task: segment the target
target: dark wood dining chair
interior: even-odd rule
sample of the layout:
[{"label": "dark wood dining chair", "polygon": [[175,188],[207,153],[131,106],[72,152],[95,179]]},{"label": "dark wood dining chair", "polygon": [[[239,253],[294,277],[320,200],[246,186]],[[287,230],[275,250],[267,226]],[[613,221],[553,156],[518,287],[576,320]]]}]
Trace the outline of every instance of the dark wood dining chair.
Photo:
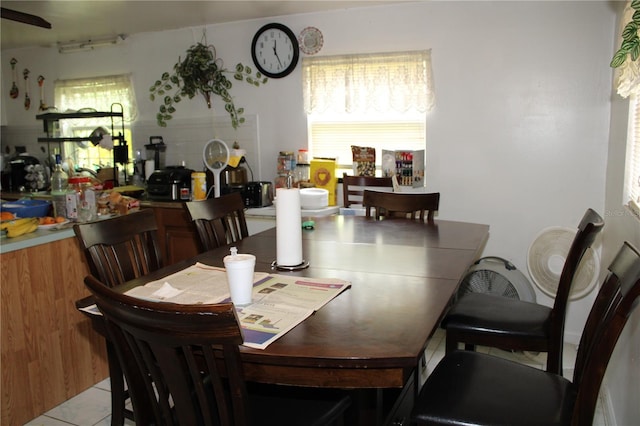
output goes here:
[{"label": "dark wood dining chair", "polygon": [[[153,209],[143,209],[141,211],[95,222],[75,224],[73,228],[78,242],[85,255],[91,274],[99,278],[102,283],[109,287],[115,287],[127,281],[144,275],[160,268],[163,264],[157,239],[157,227]],[[125,418],[134,419],[133,411],[126,408],[126,402],[128,398],[121,366],[102,321],[91,317],[94,329],[105,337],[111,386],[112,410],[112,425],[122,425]]]},{"label": "dark wood dining chair", "polygon": [[[119,356],[135,358],[135,368],[129,363],[124,374],[134,382],[142,381],[143,385],[132,389],[145,389],[140,395],[132,393],[136,418],[144,419],[144,424],[173,425],[227,425],[232,426],[255,425],[322,425],[339,424],[350,404],[350,397],[339,390],[321,399],[312,389],[268,386],[269,393],[254,393],[245,381],[239,347],[244,340],[233,303],[187,305],[141,300],[109,289],[93,276],[87,276],[85,282],[105,319]],[[139,414],[141,407],[145,412]]]},{"label": "dark wood dining chair", "polygon": [[240,193],[235,192],[223,195],[218,198],[213,198],[200,201],[185,202],[185,206],[190,218],[195,224],[199,238],[201,251],[207,251],[227,244],[236,242],[249,236],[244,211],[244,202]]},{"label": "dark wood dining chair", "polygon": [[612,353],[628,319],[639,303],[640,293],[640,252],[625,242],[610,266],[609,271],[590,312],[580,341],[572,382],[560,375],[483,353],[459,350],[446,354],[428,378],[415,403],[412,415],[413,424],[446,425],[592,425],[600,388]]},{"label": "dark wood dining chair", "polygon": [[465,343],[468,349],[474,349],[475,345],[482,345],[509,350],[523,350],[539,352],[547,352],[547,371],[562,375],[562,363],[565,319],[567,306],[572,284],[578,267],[585,253],[592,245],[597,235],[604,228],[604,221],[593,209],[587,209],[578,226],[577,232],[567,255],[559,281],[553,307],[482,293],[467,293],[456,302],[445,316],[441,324],[442,328],[446,329],[446,349],[448,353],[458,348],[458,343]]},{"label": "dark wood dining chair", "polygon": [[374,210],[376,219],[399,217],[418,219],[424,221],[426,216],[427,222],[433,223],[435,213],[439,208],[440,193],[394,193],[365,190],[363,198],[363,204],[365,208],[365,215],[372,218],[372,210]]},{"label": "dark wood dining chair", "polygon": [[349,207],[353,204],[362,204],[363,194],[366,187],[384,187],[393,188],[393,182],[391,177],[356,176],[350,176],[344,173],[342,178],[343,192],[343,201],[344,207]]}]

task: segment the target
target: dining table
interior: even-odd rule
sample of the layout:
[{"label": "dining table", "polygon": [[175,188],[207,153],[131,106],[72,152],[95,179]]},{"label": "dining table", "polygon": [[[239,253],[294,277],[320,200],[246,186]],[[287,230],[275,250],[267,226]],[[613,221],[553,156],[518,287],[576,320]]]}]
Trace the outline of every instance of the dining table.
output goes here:
[{"label": "dining table", "polygon": [[377,220],[360,216],[335,215],[315,218],[313,228],[302,231],[302,254],[309,267],[295,270],[275,270],[277,230],[272,228],[227,245],[203,253],[128,282],[117,288],[122,292],[177,272],[198,262],[223,268],[223,259],[234,245],[240,253],[253,254],[256,258],[255,271],[304,277],[333,278],[349,281],[351,286],[263,350],[241,346],[241,353],[246,379],[255,382],[296,386],[343,389],[352,392],[355,412],[354,424],[404,424],[419,390],[419,373],[426,346],[448,308],[466,271],[480,255],[489,236],[489,225],[457,221],[439,220],[429,223],[406,219]]}]

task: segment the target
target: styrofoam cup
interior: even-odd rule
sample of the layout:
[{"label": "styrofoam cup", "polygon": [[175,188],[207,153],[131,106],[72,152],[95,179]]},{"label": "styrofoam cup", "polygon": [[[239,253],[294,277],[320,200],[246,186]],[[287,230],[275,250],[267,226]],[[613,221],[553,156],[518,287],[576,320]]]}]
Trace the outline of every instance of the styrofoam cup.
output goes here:
[{"label": "styrofoam cup", "polygon": [[254,255],[248,254],[233,254],[227,256],[223,259],[232,301],[236,305],[246,305],[252,303],[252,293],[254,273],[255,263],[256,259]]}]

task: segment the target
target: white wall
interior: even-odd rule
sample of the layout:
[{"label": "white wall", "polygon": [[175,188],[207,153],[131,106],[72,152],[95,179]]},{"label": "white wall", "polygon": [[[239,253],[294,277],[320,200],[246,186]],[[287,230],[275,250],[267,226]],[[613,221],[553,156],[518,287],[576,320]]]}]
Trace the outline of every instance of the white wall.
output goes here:
[{"label": "white wall", "polygon": [[[605,1],[419,2],[206,26],[206,36],[230,69],[238,62],[251,63],[249,47],[256,29],[271,21],[287,24],[296,34],[309,25],[322,29],[325,42],[321,55],[432,48],[437,104],[427,119],[427,185],[442,194],[439,218],[487,223],[491,226],[491,236],[484,254],[508,258],[526,274],[526,251],[533,238],[546,226],[575,226],[587,207],[593,207],[607,219],[602,264],[606,266],[624,238],[630,238],[640,247],[639,223],[622,212],[620,196],[626,127],[626,104],[611,93],[612,73],[608,65],[616,43],[616,13],[622,3]],[[135,128],[147,130],[134,135],[134,147],[143,146],[153,128],[157,106],[148,100],[148,88],[193,43],[202,39],[203,27],[131,36],[122,45],[86,53],[60,55],[54,47],[2,52],[2,123],[18,129],[42,126],[34,118],[36,110],[24,111],[20,101],[9,100],[8,91],[11,81],[9,59],[14,56],[36,76],[42,73],[46,78],[47,102],[53,103],[53,80],[123,73],[133,74],[140,112]],[[277,152],[306,146],[306,120],[302,106],[300,66],[290,75],[258,89],[234,82],[235,103],[256,119],[257,133],[257,179],[273,180]],[[168,163],[188,157],[187,166],[200,168],[199,151],[216,131],[212,114],[225,118],[219,99],[214,100],[215,111],[207,110],[202,99],[181,102],[174,126],[154,132],[166,138]],[[638,375],[639,325],[638,318],[628,336],[633,339],[616,354],[616,367],[611,373],[612,392],[618,424],[630,424],[640,416],[631,396],[640,394]],[[594,294],[570,304],[566,338],[577,341]],[[202,141],[191,135],[188,141],[181,140],[182,129],[194,120],[202,122]],[[3,130],[2,146],[29,143],[37,150],[31,133],[27,140]],[[31,91],[36,106],[38,99],[34,76]],[[538,292],[538,302],[550,304],[550,299]]]},{"label": "white wall", "polygon": [[[427,185],[443,193],[439,218],[489,223],[492,232],[485,253],[505,257],[526,273],[526,248],[540,231],[549,226],[575,226],[587,207],[603,211],[609,117],[611,72],[607,64],[613,51],[615,15],[608,2],[420,2],[207,26],[205,35],[229,68],[240,62],[251,64],[250,44],[255,31],[266,22],[277,21],[288,25],[296,34],[310,24],[323,30],[325,42],[321,55],[431,48],[437,101],[427,120]],[[8,99],[11,74],[8,60],[15,55],[21,67],[28,67],[34,75],[46,75],[46,101],[53,104],[53,80],[123,73],[133,74],[140,113],[137,124],[147,128],[154,123],[157,105],[148,100],[148,89],[192,43],[202,40],[203,27],[131,36],[121,46],[74,54],[59,54],[55,48],[39,48],[2,52],[3,115],[10,126],[41,126],[34,119],[36,110],[24,111],[20,101]],[[248,114],[257,114],[258,126],[260,179],[273,180],[277,152],[306,146],[306,120],[302,106],[300,66],[290,76],[256,88],[235,81],[233,91],[237,106],[244,106]],[[201,98],[181,102],[174,120],[199,119],[207,124],[213,114],[225,116],[218,98],[214,102],[214,110],[208,110]],[[571,306],[567,328],[569,338],[577,340],[591,299],[590,295]],[[179,133],[171,128],[158,128],[156,133],[165,136],[168,163],[184,154]],[[198,153],[186,163],[193,168],[202,167]],[[144,145],[149,139],[134,134],[134,147]],[[551,299],[538,292],[539,302],[549,304]],[[15,140],[2,140],[3,144],[15,145]],[[210,138],[205,132],[201,144]],[[32,87],[32,99],[38,92]]]}]

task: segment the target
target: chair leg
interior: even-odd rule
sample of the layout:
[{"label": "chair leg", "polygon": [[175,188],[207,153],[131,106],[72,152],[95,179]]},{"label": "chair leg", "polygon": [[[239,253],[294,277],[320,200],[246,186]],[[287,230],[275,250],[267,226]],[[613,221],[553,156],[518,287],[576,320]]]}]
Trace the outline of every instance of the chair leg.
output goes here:
[{"label": "chair leg", "polygon": [[125,385],[123,373],[118,359],[112,344],[108,341],[106,342],[111,388],[111,403],[112,409],[111,426],[123,426],[125,417],[133,420],[133,413],[125,409],[125,403],[129,393],[125,391]]}]

